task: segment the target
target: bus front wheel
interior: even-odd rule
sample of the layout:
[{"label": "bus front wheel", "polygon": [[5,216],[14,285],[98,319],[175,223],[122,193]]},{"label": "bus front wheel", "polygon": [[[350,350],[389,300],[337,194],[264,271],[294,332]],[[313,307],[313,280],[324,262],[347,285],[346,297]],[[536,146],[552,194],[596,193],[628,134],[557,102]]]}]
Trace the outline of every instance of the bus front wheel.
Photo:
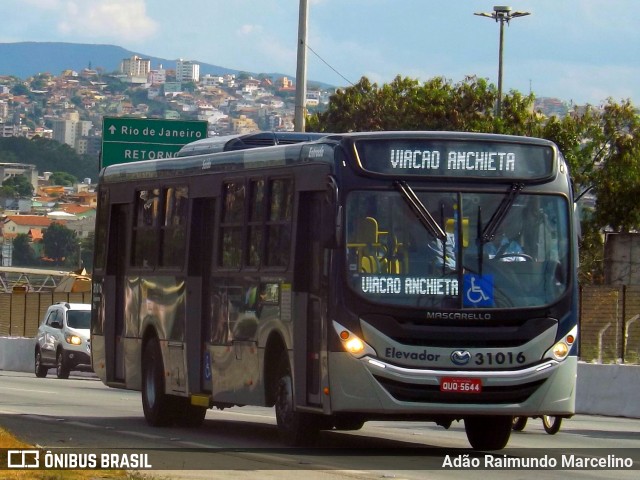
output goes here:
[{"label": "bus front wheel", "polygon": [[276,418],[280,436],[284,443],[291,446],[297,446],[313,444],[317,438],[320,429],[318,420],[315,415],[295,411],[295,406],[293,394],[293,382],[288,360],[284,359],[281,363],[281,365],[276,386],[275,407]]},{"label": "bus front wheel", "polygon": [[499,450],[505,447],[510,437],[513,421],[511,416],[472,416],[465,418],[465,431],[470,444],[476,450]]},{"label": "bus front wheel", "polygon": [[148,340],[143,350],[142,367],[142,399],[144,415],[148,424],[152,426],[167,426],[173,423],[171,397],[165,393],[164,368],[160,346],[156,338]]}]

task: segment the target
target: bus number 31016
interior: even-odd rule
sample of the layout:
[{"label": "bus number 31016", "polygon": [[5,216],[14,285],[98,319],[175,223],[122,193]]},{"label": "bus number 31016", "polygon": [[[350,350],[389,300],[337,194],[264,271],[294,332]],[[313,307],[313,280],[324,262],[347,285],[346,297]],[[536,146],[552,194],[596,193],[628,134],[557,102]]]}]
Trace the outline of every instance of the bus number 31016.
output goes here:
[{"label": "bus number 31016", "polygon": [[514,363],[523,364],[526,362],[526,358],[523,352],[518,352],[516,355],[512,352],[491,352],[487,353],[475,353],[475,365],[502,365],[506,364],[513,365]]}]

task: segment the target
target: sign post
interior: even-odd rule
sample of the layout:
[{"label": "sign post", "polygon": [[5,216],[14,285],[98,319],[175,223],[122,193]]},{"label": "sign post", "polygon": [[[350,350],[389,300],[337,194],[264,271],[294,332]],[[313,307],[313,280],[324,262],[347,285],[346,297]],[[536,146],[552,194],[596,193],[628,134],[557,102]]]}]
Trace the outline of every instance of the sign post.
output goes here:
[{"label": "sign post", "polygon": [[123,117],[103,117],[101,168],[116,164],[147,160],[151,160],[174,157],[183,145],[207,137],[207,121],[190,121],[155,119]]}]

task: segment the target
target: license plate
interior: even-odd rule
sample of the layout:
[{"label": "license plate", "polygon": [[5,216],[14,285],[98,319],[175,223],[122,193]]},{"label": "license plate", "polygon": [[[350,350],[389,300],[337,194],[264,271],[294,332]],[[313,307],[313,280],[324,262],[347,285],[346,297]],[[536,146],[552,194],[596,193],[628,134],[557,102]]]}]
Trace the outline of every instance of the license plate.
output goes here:
[{"label": "license plate", "polygon": [[472,378],[444,377],[440,381],[440,391],[447,392],[474,394],[481,393],[482,389],[482,384],[480,379]]}]

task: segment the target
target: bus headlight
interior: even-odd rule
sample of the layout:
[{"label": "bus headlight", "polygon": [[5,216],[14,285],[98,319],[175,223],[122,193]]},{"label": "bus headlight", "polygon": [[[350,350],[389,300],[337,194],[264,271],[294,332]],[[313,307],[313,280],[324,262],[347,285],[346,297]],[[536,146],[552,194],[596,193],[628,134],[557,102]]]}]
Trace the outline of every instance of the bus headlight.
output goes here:
[{"label": "bus headlight", "polygon": [[552,349],[552,353],[555,358],[559,360],[563,360],[568,355],[569,349],[568,345],[566,343],[562,342],[558,342]]},{"label": "bus headlight", "polygon": [[341,341],[344,350],[357,358],[360,358],[366,355],[376,356],[375,350],[356,335],[344,327],[337,323],[333,322],[336,331]]},{"label": "bus headlight", "polygon": [[577,334],[577,326],[576,326],[554,345],[547,353],[544,357],[552,356],[555,360],[560,361],[564,360],[568,355],[572,347],[576,340]]},{"label": "bus headlight", "polygon": [[345,349],[349,352],[355,355],[361,354],[365,349],[365,344],[362,340],[354,336],[345,342]]}]

